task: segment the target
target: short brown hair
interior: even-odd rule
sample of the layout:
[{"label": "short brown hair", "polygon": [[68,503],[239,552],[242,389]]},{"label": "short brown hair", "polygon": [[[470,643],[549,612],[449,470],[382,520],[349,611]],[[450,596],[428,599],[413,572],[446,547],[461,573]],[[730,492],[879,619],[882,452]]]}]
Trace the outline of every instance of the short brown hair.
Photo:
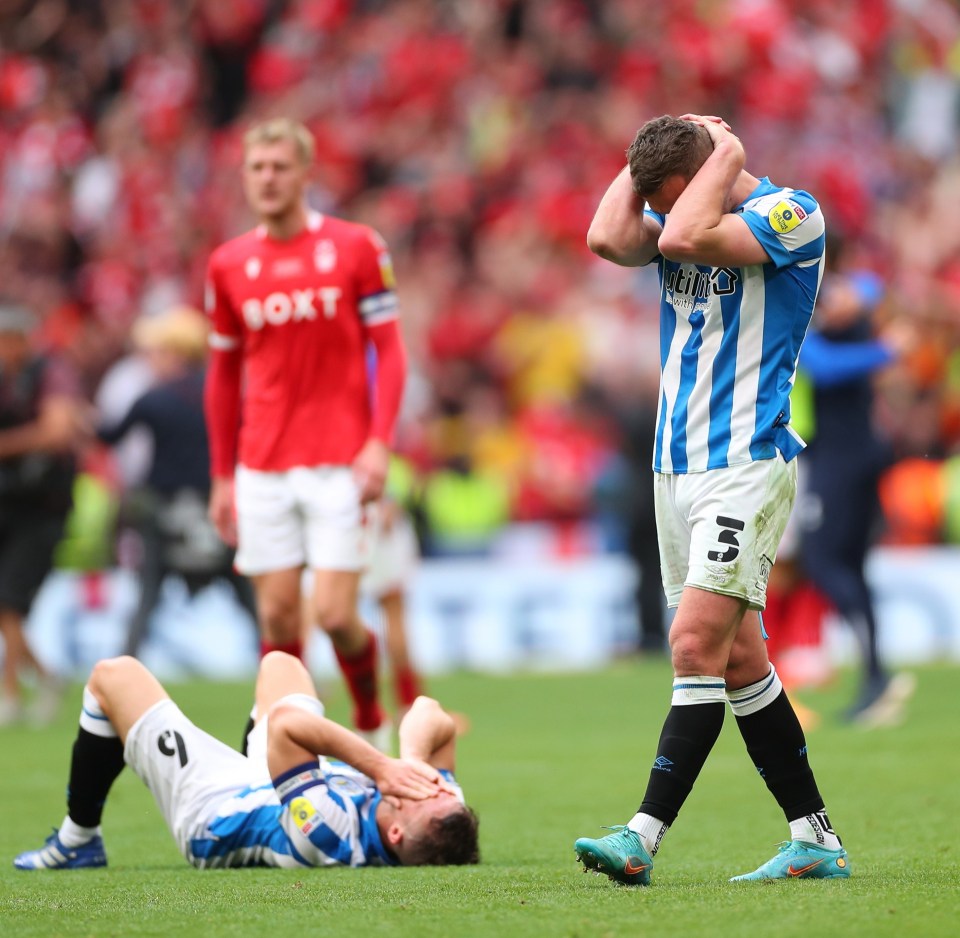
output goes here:
[{"label": "short brown hair", "polygon": [[478,832],[479,820],[475,812],[465,805],[460,805],[445,816],[431,818],[424,832],[410,848],[404,861],[405,865],[458,865],[477,864],[479,860]]},{"label": "short brown hair", "polygon": [[315,152],[315,139],[306,126],[285,116],[268,120],[252,126],[244,135],[244,153],[248,152],[251,147],[262,144],[271,144],[286,140],[293,141],[299,158],[304,164],[309,165],[313,163]]},{"label": "short brown hair", "polygon": [[649,196],[657,192],[669,177],[679,175],[690,181],[713,151],[713,144],[709,135],[704,128],[695,123],[668,115],[664,115],[649,121],[640,128],[627,152],[628,162],[634,191],[641,196]]}]

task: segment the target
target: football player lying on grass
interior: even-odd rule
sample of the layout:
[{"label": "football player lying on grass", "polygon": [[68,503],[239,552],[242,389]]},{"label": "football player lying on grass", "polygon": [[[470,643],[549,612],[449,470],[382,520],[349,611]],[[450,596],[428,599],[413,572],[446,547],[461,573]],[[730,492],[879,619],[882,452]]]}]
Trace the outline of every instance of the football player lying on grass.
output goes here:
[{"label": "football player lying on grass", "polygon": [[184,858],[198,868],[261,866],[280,867],[465,864],[478,862],[477,817],[465,804],[454,774],[455,724],[435,700],[419,696],[399,726],[400,759],[387,757],[351,731],[326,718],[309,673],[296,657],[273,651],[262,660],[256,686],[255,721],[245,757],[194,725],[179,709],[153,675],[135,658],[121,657],[98,662],[85,688],[78,735],[72,749],[66,817],[41,848],[17,855],[13,865],[22,871],[105,867],[107,862],[99,824],[108,792],[126,762],[152,792]]}]

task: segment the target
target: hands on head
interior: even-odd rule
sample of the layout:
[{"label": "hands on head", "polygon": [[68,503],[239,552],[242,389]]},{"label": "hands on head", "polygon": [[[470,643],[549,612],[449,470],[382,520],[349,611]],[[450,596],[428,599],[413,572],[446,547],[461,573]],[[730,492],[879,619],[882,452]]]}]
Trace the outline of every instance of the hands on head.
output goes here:
[{"label": "hands on head", "polygon": [[409,758],[391,759],[386,761],[382,770],[375,780],[384,799],[394,807],[399,807],[402,799],[421,801],[436,797],[444,792],[454,793],[454,789],[447,782],[435,767],[420,759]]}]

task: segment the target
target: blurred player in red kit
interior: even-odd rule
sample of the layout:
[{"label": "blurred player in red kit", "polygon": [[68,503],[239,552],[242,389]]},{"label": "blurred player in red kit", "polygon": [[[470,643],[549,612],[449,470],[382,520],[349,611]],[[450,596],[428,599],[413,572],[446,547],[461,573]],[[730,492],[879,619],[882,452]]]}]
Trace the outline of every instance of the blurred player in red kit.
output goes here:
[{"label": "blurred player in red kit", "polygon": [[[314,571],[312,615],[329,636],[353,699],[355,727],[365,733],[390,732],[378,697],[376,640],[357,614],[358,583],[371,546],[366,511],[382,494],[389,461],[389,446],[405,380],[406,356],[397,318],[397,303],[390,257],[382,238],[370,228],[311,211],[305,197],[314,154],[314,139],[304,126],[281,117],[252,127],[244,138],[243,184],[247,201],[260,222],[257,228],[218,247],[208,265],[207,307],[211,322],[211,354],[205,392],[205,410],[210,440],[212,485],[209,514],[225,542],[237,544],[236,567],[255,584],[263,653],[275,649],[301,656],[300,587],[302,568]],[[368,344],[376,348],[376,371],[371,386],[365,361]]]}]

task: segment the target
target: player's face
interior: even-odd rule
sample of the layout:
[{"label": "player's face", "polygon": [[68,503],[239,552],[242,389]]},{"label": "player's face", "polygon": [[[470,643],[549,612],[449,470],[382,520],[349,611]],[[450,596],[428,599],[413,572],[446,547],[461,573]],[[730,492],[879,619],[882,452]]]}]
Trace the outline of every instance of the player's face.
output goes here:
[{"label": "player's face", "polygon": [[688,180],[680,175],[674,175],[667,178],[662,186],[654,193],[647,196],[646,201],[649,208],[654,212],[665,215],[671,211],[680,195],[688,185]]},{"label": "player's face", "polygon": [[[419,838],[426,829],[434,817],[445,817],[457,808],[460,804],[459,799],[452,793],[445,791],[441,791],[434,797],[422,800],[416,800],[405,798],[399,799],[400,805],[396,813],[396,820],[400,822],[409,836]],[[401,861],[404,861],[405,856],[402,843],[398,851]]]},{"label": "player's face", "polygon": [[273,143],[255,144],[248,149],[245,157],[243,173],[244,191],[249,205],[258,217],[265,220],[282,218],[297,209],[302,201],[308,177],[309,167],[300,158],[295,143],[291,140],[281,140]]}]

